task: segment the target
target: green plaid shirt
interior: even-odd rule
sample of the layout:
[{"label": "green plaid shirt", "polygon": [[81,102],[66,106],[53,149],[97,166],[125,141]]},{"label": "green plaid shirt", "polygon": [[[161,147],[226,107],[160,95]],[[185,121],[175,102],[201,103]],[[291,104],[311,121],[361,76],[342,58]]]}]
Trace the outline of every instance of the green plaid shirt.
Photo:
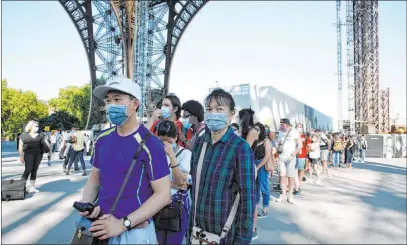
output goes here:
[{"label": "green plaid shirt", "polygon": [[[242,138],[234,134],[233,130],[229,128],[225,135],[216,143],[213,145],[211,139],[211,134],[208,132],[198,138],[193,147],[191,162],[191,174],[193,182],[191,193],[192,203],[191,211],[189,221],[189,235],[192,231],[194,211],[195,205],[197,205],[196,221],[196,225],[208,232],[220,235],[229,215],[237,193],[240,193],[240,201],[237,213],[231,228],[227,236],[221,242],[221,244],[250,244],[252,236],[253,221],[255,206],[255,163],[253,154],[248,143]],[[202,168],[200,183],[195,183],[196,177],[197,165],[204,141],[208,143],[206,152]],[[199,186],[198,201],[195,203],[195,191],[198,184]]]}]

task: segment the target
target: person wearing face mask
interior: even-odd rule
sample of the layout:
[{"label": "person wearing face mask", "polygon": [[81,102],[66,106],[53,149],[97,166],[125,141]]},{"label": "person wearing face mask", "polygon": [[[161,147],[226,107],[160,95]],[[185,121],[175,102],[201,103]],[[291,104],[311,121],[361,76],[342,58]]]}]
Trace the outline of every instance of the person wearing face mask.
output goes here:
[{"label": "person wearing face mask", "polygon": [[27,180],[30,175],[31,188],[29,188],[29,192],[39,192],[35,187],[36,178],[38,169],[43,157],[44,151],[44,146],[41,144],[47,144],[48,148],[51,146],[46,142],[44,135],[39,133],[39,122],[31,120],[33,121],[29,121],[25,127],[25,132],[20,135],[19,145],[19,149],[20,161],[25,164],[25,169],[23,174],[21,178]]},{"label": "person wearing face mask", "polygon": [[180,100],[177,96],[173,94],[168,94],[163,100],[161,108],[154,111],[153,114],[145,126],[150,129],[150,131],[157,135],[157,130],[160,123],[164,120],[168,120],[174,122],[177,126],[178,131],[179,135],[177,142],[179,145],[184,147],[188,140],[190,140],[192,136],[192,132],[185,136],[182,131],[183,123],[179,120],[181,116],[181,104]]},{"label": "person wearing face mask", "polygon": [[[295,173],[296,158],[297,154],[302,150],[303,144],[300,135],[297,130],[291,127],[289,119],[285,118],[280,120],[280,129],[278,141],[278,150],[279,156],[278,161],[280,178],[280,182],[282,193],[276,202],[281,202],[286,200],[290,203],[294,202],[292,196],[293,192],[294,180],[296,172]],[[286,196],[287,182],[287,176],[288,178],[288,196]]]},{"label": "person wearing face mask", "polygon": [[193,100],[189,100],[182,105],[183,114],[181,120],[183,125],[182,130],[187,139],[185,143],[185,148],[191,150],[194,143],[199,134],[205,129],[205,124],[203,123],[204,117],[204,110],[202,104],[197,101]]},{"label": "person wearing face mask", "polygon": [[188,177],[190,178],[189,172],[190,172],[191,151],[180,146],[176,142],[178,132],[175,124],[171,121],[165,121],[161,122],[157,131],[158,136],[164,144],[164,148],[166,152],[168,161],[168,167],[171,172],[170,176],[171,184],[171,207],[177,207],[181,204],[184,208],[181,208],[181,229],[179,232],[167,231],[158,229],[157,236],[158,244],[182,244],[183,239],[187,230],[188,224],[188,216],[190,208],[190,200],[188,196],[187,188],[189,185],[187,182]]},{"label": "person wearing face mask", "polygon": [[238,124],[237,123],[233,123],[230,125],[233,130],[234,131],[236,135],[240,136],[240,129]]},{"label": "person wearing face mask", "polygon": [[[250,148],[254,141],[258,139],[258,132],[254,129],[250,130],[246,140],[236,135],[229,125],[235,113],[235,103],[233,97],[223,89],[215,89],[205,98],[205,110],[204,121],[209,130],[196,140],[192,153],[191,166],[192,186],[191,190],[192,204],[187,238],[190,243],[199,241],[203,235],[215,237],[219,244],[249,244],[252,238],[253,222],[253,216],[255,209],[256,196],[255,191],[255,162],[253,153]],[[226,225],[229,216],[231,222]],[[197,238],[197,232],[202,235]]]},{"label": "person wearing face mask", "polygon": [[[115,126],[101,131],[96,139],[90,162],[93,167],[83,193],[81,202],[94,203],[98,198],[98,204],[90,215],[87,211],[79,214],[87,218],[96,218],[100,213],[105,214],[93,222],[89,230],[98,240],[106,240],[110,244],[157,244],[157,240],[154,223],[151,218],[170,201],[170,173],[163,143],[146,128],[138,122],[136,114],[141,102],[141,90],[138,84],[126,77],[114,77],[105,84],[94,89],[93,94],[96,98],[106,101],[106,115],[109,122]],[[120,193],[125,177],[128,181]],[[126,178],[129,168],[134,166],[130,173],[129,178]],[[121,192],[117,204],[115,201]],[[132,164],[136,157],[135,165]]]}]

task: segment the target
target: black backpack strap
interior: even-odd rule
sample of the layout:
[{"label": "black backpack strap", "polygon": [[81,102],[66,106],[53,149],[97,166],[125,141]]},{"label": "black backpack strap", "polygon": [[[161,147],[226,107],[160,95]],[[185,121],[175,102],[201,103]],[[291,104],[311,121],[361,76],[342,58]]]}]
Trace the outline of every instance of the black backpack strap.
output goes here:
[{"label": "black backpack strap", "polygon": [[175,157],[177,158],[185,149],[186,148],[182,148],[181,150],[176,153]]}]

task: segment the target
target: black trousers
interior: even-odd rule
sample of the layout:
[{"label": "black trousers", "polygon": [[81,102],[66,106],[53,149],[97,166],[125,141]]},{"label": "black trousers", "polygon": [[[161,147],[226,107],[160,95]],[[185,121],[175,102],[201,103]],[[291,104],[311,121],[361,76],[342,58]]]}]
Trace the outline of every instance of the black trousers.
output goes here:
[{"label": "black trousers", "polygon": [[27,180],[29,175],[30,175],[30,180],[36,180],[37,174],[38,169],[40,164],[43,157],[43,153],[38,153],[40,154],[24,154],[25,168],[25,170],[22,176],[25,180]]}]

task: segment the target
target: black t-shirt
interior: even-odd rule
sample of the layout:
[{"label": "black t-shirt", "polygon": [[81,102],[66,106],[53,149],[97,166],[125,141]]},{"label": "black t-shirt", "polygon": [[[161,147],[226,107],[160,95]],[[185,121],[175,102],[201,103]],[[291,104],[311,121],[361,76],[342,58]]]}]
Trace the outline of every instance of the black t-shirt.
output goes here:
[{"label": "black t-shirt", "polygon": [[42,153],[42,150],[41,143],[43,139],[43,135],[42,134],[38,134],[37,137],[34,138],[28,133],[25,132],[20,136],[23,143],[23,152],[26,154],[38,154]]}]

